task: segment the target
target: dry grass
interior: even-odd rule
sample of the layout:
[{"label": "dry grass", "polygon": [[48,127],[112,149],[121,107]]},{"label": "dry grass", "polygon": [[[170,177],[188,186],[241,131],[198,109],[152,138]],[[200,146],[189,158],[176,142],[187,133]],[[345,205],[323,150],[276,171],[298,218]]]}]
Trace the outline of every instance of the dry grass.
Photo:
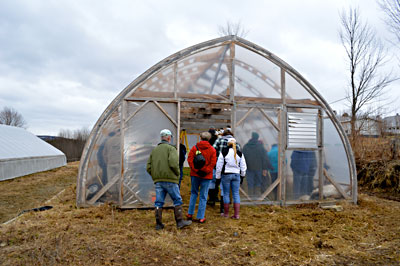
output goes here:
[{"label": "dry grass", "polygon": [[387,137],[371,138],[359,136],[356,140],[352,142],[352,147],[356,161],[358,162],[360,161],[365,162],[363,161],[380,160],[392,160],[394,155],[393,154],[392,148],[391,144],[393,139],[392,137]]},{"label": "dry grass", "polygon": [[[0,226],[0,265],[176,265],[345,265],[400,265],[400,203],[381,199],[361,194],[359,205],[343,203],[344,211],[338,212],[323,210],[314,205],[286,208],[274,206],[242,207],[240,220],[225,219],[218,216],[218,208],[208,208],[206,214],[207,224],[195,224],[184,230],[177,230],[173,218],[172,210],[163,211],[166,228],[160,232],[154,230],[154,215],[152,210],[118,210],[109,205],[82,209],[75,209],[75,185],[72,185],[50,203],[54,208],[45,212],[33,212],[25,214],[11,224]],[[184,178],[184,200],[188,200],[187,190],[189,178]],[[52,173],[56,175],[66,168],[62,168]]]},{"label": "dry grass", "polygon": [[0,182],[0,224],[18,215],[23,210],[34,208],[43,205],[45,201],[49,199],[65,188],[75,183],[78,169],[79,162],[73,162],[64,167],[22,177]]}]

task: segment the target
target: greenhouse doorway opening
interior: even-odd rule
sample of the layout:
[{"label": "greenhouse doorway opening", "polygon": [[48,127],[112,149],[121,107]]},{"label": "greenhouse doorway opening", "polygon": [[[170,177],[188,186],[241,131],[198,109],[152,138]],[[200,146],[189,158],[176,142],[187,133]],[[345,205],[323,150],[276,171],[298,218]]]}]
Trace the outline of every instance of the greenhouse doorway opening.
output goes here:
[{"label": "greenhouse doorway opening", "polygon": [[[154,140],[159,140],[159,132],[164,128],[170,129],[174,137],[178,136],[179,128],[179,102],[175,101],[158,99],[144,100],[139,99],[135,100],[125,100],[122,106],[122,121],[121,125],[122,129],[123,149],[122,182],[120,192],[120,205],[128,208],[132,206],[143,205],[145,206],[154,204],[155,198],[155,194],[153,180],[146,170],[146,164],[151,152],[154,148]],[[172,203],[172,200],[167,196],[166,204]]]},{"label": "greenhouse doorway opening", "polygon": [[[180,101],[180,132],[184,130],[188,140],[180,138],[180,143],[186,145],[187,151],[199,141],[199,135],[201,132],[208,131],[211,126],[217,129],[232,128],[236,139],[241,146],[243,152],[248,159],[249,173],[245,179],[240,189],[241,196],[243,203],[269,203],[281,200],[281,183],[278,177],[278,166],[279,132],[280,132],[279,121],[280,105],[250,104],[244,104],[228,102],[198,100]],[[262,161],[264,165],[261,165],[253,161]]]}]

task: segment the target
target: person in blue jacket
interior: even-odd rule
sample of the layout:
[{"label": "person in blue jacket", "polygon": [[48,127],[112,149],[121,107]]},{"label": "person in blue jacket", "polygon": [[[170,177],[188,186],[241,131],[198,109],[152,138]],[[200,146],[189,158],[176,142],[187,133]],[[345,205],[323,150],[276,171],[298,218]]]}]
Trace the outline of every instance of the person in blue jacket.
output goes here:
[{"label": "person in blue jacket", "polygon": [[270,169],[271,180],[272,184],[277,178],[278,174],[278,144],[273,144],[270,151],[268,153],[268,158],[272,167],[271,171]]},{"label": "person in blue jacket", "polygon": [[294,150],[291,156],[291,161],[290,165],[293,172],[293,191],[295,197],[299,197],[303,195],[311,195],[313,188],[313,181],[316,171],[317,167],[316,156],[314,151],[306,150]]}]

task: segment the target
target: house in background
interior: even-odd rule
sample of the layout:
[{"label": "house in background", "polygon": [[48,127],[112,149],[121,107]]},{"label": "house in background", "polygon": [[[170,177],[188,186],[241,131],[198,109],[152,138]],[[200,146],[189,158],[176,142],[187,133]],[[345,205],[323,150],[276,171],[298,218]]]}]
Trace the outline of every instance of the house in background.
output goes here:
[{"label": "house in background", "polygon": [[[357,119],[355,127],[358,132],[359,130],[359,134],[360,136],[369,137],[379,137],[381,134],[384,127],[383,126],[383,122],[382,120],[379,116],[375,118],[369,117],[365,117],[359,118]],[[338,119],[341,123],[347,135],[351,135],[351,118],[346,112],[342,115],[337,117]]]},{"label": "house in background", "polygon": [[398,113],[394,116],[385,117],[383,120],[385,133],[387,133],[393,135],[399,135],[400,133],[400,116]]}]

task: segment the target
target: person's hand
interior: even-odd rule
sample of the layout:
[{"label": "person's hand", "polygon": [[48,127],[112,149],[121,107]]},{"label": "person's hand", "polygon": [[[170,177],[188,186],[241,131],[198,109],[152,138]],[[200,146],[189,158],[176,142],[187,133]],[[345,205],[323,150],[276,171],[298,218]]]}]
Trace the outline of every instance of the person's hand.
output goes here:
[{"label": "person's hand", "polygon": [[263,170],[262,173],[263,176],[267,176],[267,170]]}]

